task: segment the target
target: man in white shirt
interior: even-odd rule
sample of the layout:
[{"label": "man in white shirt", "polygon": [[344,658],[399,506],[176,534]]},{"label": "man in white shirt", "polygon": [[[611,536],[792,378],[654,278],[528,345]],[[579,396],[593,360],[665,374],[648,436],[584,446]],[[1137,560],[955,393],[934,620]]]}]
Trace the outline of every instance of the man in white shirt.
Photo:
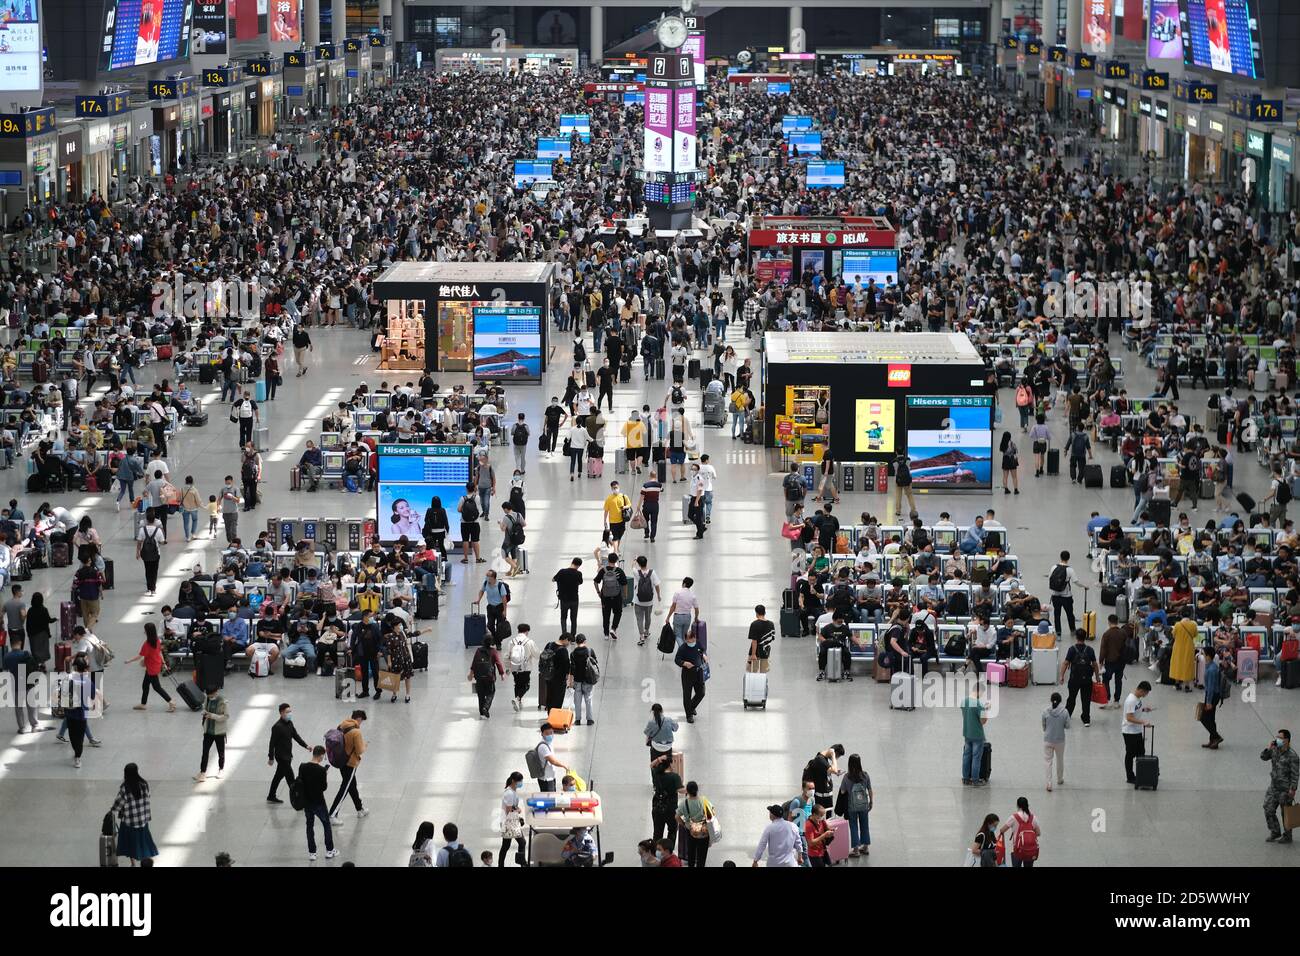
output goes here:
[{"label": "man in white shirt", "polygon": [[1061,626],[1061,617],[1064,610],[1068,622],[1069,632],[1072,635],[1076,628],[1072,588],[1076,583],[1086,591],[1090,589],[1082,582],[1069,564],[1070,552],[1064,549],[1059,556],[1059,561],[1049,572],[1048,578],[1054,617],[1054,627],[1058,637],[1062,635]]},{"label": "man in white shirt", "polygon": [[786,819],[785,808],[778,804],[774,804],[768,807],[770,821],[762,833],[754,855],[752,866],[757,868],[764,855],[768,855],[768,867],[798,867],[802,865],[802,842],[798,829],[790,820]]},{"label": "man in white shirt", "polygon": [[713,501],[714,482],[717,478],[717,473],[715,467],[711,465],[708,453],[700,456],[699,476],[702,483],[705,509],[705,520],[706,524],[711,522],[711,513]]},{"label": "man in white shirt", "polygon": [[1134,769],[1134,760],[1145,753],[1144,731],[1147,726],[1153,726],[1153,722],[1142,719],[1142,714],[1151,712],[1152,708],[1142,703],[1151,690],[1151,684],[1144,680],[1126,697],[1123,707],[1122,735],[1125,745],[1124,765],[1127,783],[1134,784],[1136,780]]}]

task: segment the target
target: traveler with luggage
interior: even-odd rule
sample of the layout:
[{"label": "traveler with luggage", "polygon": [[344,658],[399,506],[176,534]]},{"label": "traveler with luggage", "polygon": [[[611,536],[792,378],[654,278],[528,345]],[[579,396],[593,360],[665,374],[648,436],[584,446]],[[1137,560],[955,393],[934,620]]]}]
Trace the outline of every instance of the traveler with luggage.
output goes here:
[{"label": "traveler with luggage", "polygon": [[1217,707],[1226,698],[1227,680],[1224,668],[1220,666],[1218,652],[1207,651],[1205,655],[1207,659],[1203,674],[1203,699],[1197,708],[1199,721],[1209,734],[1209,741],[1201,746],[1206,749],[1217,750],[1224,739],[1217,730]]},{"label": "traveler with luggage", "polygon": [[621,492],[619,482],[616,480],[610,483],[611,492],[603,502],[603,512],[604,526],[608,530],[612,549],[616,553],[620,552],[622,539],[633,514],[631,500]]},{"label": "traveler with luggage", "polygon": [[485,642],[476,649],[472,659],[467,679],[473,684],[475,693],[478,699],[478,708],[480,719],[490,719],[490,708],[495,695],[495,684],[498,679],[504,679],[505,671],[500,655],[490,642]]},{"label": "traveler with luggage", "polygon": [[301,377],[309,371],[308,358],[308,353],[314,350],[311,338],[307,331],[304,323],[300,322],[294,326],[292,337],[292,344],[294,352],[295,362],[299,368],[295,377]]},{"label": "traveler with luggage", "polygon": [[679,725],[676,720],[665,715],[662,706],[656,702],[651,709],[651,717],[644,730],[647,745],[650,751],[650,764],[653,777],[657,771],[670,765],[673,755],[673,745]]},{"label": "traveler with luggage", "polygon": [[644,521],[643,538],[648,539],[652,544],[656,541],[660,511],[660,500],[662,495],[663,487],[656,474],[652,472],[641,486],[639,490],[637,508],[643,517]]},{"label": "traveler with luggage", "polygon": [[788,819],[786,807],[778,803],[768,806],[769,822],[761,835],[754,854],[752,867],[757,868],[765,854],[768,860],[768,867],[798,868],[803,866],[803,837],[796,826]]},{"label": "traveler with luggage", "polygon": [[494,645],[498,646],[507,634],[506,626],[508,607],[511,597],[509,585],[499,580],[495,570],[489,569],[473,604],[481,604],[486,597],[487,602],[486,615],[486,627]]},{"label": "traveler with luggage", "polygon": [[592,692],[599,676],[599,665],[594,650],[588,647],[586,636],[580,633],[574,636],[575,647],[570,654],[570,664],[573,677],[574,703],[574,726],[582,725],[585,711],[587,725],[594,725],[594,708],[592,700]]},{"label": "traveler with luggage", "polygon": [[1071,433],[1067,441],[1067,447],[1069,451],[1069,472],[1072,483],[1084,484],[1084,474],[1087,461],[1093,457],[1091,443],[1087,433],[1081,427]]},{"label": "traveler with luggage", "polygon": [[755,620],[751,622],[748,632],[748,649],[747,664],[749,668],[760,673],[769,673],[771,650],[775,641],[776,629],[774,624],[766,618],[766,607],[759,603],[755,608]]},{"label": "traveler with luggage", "polygon": [[1271,763],[1269,788],[1266,792],[1263,808],[1266,821],[1270,834],[1266,841],[1270,843],[1289,843],[1293,841],[1292,829],[1280,827],[1278,823],[1277,812],[1279,806],[1291,806],[1294,802],[1300,780],[1300,758],[1293,747],[1291,731],[1280,728],[1267,748],[1261,752],[1260,759]]},{"label": "traveler with luggage", "polygon": [[1066,683],[1068,678],[1068,697],[1065,709],[1072,717],[1077,696],[1082,698],[1081,713],[1082,724],[1085,728],[1090,726],[1091,720],[1090,712],[1092,696],[1092,686],[1095,681],[1100,682],[1100,671],[1094,650],[1086,644],[1087,636],[1085,629],[1079,628],[1074,631],[1075,642],[1067,651],[1061,665],[1058,683]]},{"label": "traveler with luggage", "polygon": [[783,480],[782,485],[785,502],[785,512],[787,520],[792,518],[796,509],[802,506],[808,493],[808,489],[800,472],[800,466],[796,463],[792,463],[790,472]]},{"label": "traveler with luggage", "polygon": [[512,705],[516,713],[522,709],[523,699],[529,689],[531,680],[531,669],[539,654],[535,643],[530,636],[530,625],[521,622],[516,629],[514,635],[502,647],[506,666],[513,679],[513,688]]},{"label": "traveler with luggage", "polygon": [[849,754],[847,772],[840,782],[835,807],[835,815],[845,817],[848,824],[850,844],[849,857],[869,856],[870,837],[869,824],[869,814],[874,805],[874,793],[869,775],[863,768],[860,754]]},{"label": "traveler with luggage", "polygon": [[894,479],[895,491],[893,505],[893,512],[896,516],[901,514],[902,497],[906,495],[908,502],[910,515],[918,514],[917,508],[912,489],[913,480],[910,470],[910,461],[906,453],[895,456],[894,463]]},{"label": "traveler with luggage", "polygon": [[666,615],[667,621],[671,624],[677,645],[680,646],[699,619],[699,607],[698,600],[691,589],[694,583],[693,578],[685,577],[682,581],[682,586],[675,594]]},{"label": "traveler with luggage", "polygon": [[29,731],[35,733],[43,729],[39,726],[36,707],[33,702],[32,692],[45,678],[42,665],[36,660],[27,648],[23,633],[9,634],[8,649],[2,654],[4,670],[10,675],[14,710],[16,717],[18,735]]},{"label": "traveler with luggage", "polygon": [[1050,697],[1050,706],[1042,712],[1041,721],[1044,734],[1044,751],[1046,770],[1046,791],[1051,792],[1053,788],[1052,782],[1053,760],[1056,766],[1056,782],[1059,786],[1064,783],[1065,730],[1070,726],[1072,713],[1062,704],[1062,696],[1054,691]]},{"label": "traveler with luggage", "polygon": [[131,866],[152,867],[154,858],[160,855],[151,835],[149,825],[151,821],[150,788],[148,782],[141,777],[136,763],[129,763],[124,768],[123,779],[110,812],[116,816],[118,821],[116,852],[117,856],[127,856],[131,861]]},{"label": "traveler with luggage", "polygon": [[700,795],[697,782],[692,780],[686,783],[686,793],[677,808],[677,820],[679,827],[686,828],[687,854],[685,865],[689,868],[705,868],[711,839],[708,828],[708,821],[714,814],[713,807],[708,799]]},{"label": "traveler with luggage", "polygon": [[268,746],[268,766],[275,766],[276,770],[268,790],[267,802],[274,804],[282,803],[277,794],[278,785],[282,779],[289,785],[291,793],[295,783],[292,761],[293,746],[295,742],[308,752],[312,749],[299,735],[292,721],[292,708],[288,703],[281,703],[278,709],[279,719],[272,725]]},{"label": "traveler with luggage", "polygon": [[342,826],[338,814],[340,806],[345,795],[350,797],[359,817],[365,817],[370,812],[363,807],[357,783],[359,766],[366,748],[360,727],[367,718],[365,710],[356,709],[352,711],[350,718],[343,721],[337,727],[326,734],[326,748],[330,763],[342,771],[342,781],[330,807],[329,815],[332,826]]},{"label": "traveler with luggage", "polygon": [[983,760],[987,744],[985,736],[984,726],[988,720],[984,704],[979,698],[978,688],[973,688],[961,705],[963,743],[962,760],[962,785],[981,787],[986,786],[989,780],[983,775],[984,767]]},{"label": "traveler with luggage", "polygon": [[1059,555],[1059,560],[1048,574],[1048,581],[1054,616],[1054,628],[1058,638],[1062,636],[1061,623],[1062,612],[1064,612],[1069,630],[1072,634],[1076,628],[1072,588],[1076,583],[1086,592],[1090,588],[1080,580],[1074,570],[1069,564],[1071,553],[1067,550],[1062,550]]},{"label": "traveler with luggage", "polygon": [[514,506],[507,500],[501,504],[502,517],[498,523],[503,535],[501,547],[501,555],[509,567],[506,577],[513,577],[525,572],[520,560],[520,549],[526,536],[524,518],[515,511]]},{"label": "traveler with luggage", "polygon": [[704,651],[698,644],[695,628],[691,628],[687,633],[684,641],[678,648],[673,661],[680,668],[684,707],[687,723],[694,723],[697,709],[705,695],[706,670],[708,665],[708,658]]},{"label": "traveler with luggage", "polygon": [[569,643],[572,636],[567,632],[561,632],[554,642],[547,643],[538,658],[539,693],[539,702],[538,709],[559,708],[563,707],[567,687],[571,685],[571,669]]},{"label": "traveler with luggage", "polygon": [[1011,838],[1006,844],[1012,868],[1032,868],[1039,855],[1039,839],[1041,835],[1041,829],[1034,815],[1030,812],[1027,798],[1022,796],[1017,799],[1017,810],[1012,814],[1011,818],[998,829],[997,835],[1000,839],[1009,828],[1012,832]]},{"label": "traveler with luggage", "polygon": [[601,604],[603,634],[608,639],[617,640],[617,628],[620,624],[624,605],[623,595],[627,580],[626,574],[619,566],[618,554],[611,549],[604,566],[593,577],[593,585]]},{"label": "traveler with luggage", "polygon": [[215,743],[218,757],[218,768],[214,776],[219,779],[224,770],[226,737],[229,714],[228,704],[219,688],[207,691],[201,714],[203,733],[200,769],[193,779],[200,783],[205,782],[210,752]]},{"label": "traveler with luggage", "polygon": [[706,529],[706,481],[701,472],[701,467],[698,462],[691,465],[691,473],[687,507],[687,517],[694,525],[696,529],[695,540],[703,539]]},{"label": "traveler with luggage", "polygon": [[557,792],[555,773],[557,768],[565,774],[570,769],[554,756],[554,729],[548,721],[540,726],[540,740],[531,753],[535,755],[535,777],[540,792]]},{"label": "traveler with luggage", "polygon": [[531,433],[526,421],[525,413],[520,412],[514,425],[511,430],[511,443],[516,469],[522,473],[526,472],[526,454]]},{"label": "traveler with luggage", "polygon": [[522,773],[515,771],[510,774],[505,782],[501,803],[501,844],[496,865],[500,868],[505,866],[506,856],[513,840],[516,844],[515,863],[523,867],[526,863],[525,827],[522,810],[523,800],[522,794],[525,779]]},{"label": "traveler with luggage", "polygon": [[145,639],[137,656],[127,661],[128,665],[139,660],[144,671],[141,692],[141,702],[132,709],[146,710],[148,697],[151,687],[167,704],[168,712],[176,712],[175,704],[159,682],[159,675],[167,669],[164,661],[162,644],[157,633],[157,626],[152,622],[145,622],[144,627]]},{"label": "traveler with luggage", "polygon": [[298,767],[296,785],[301,796],[302,808],[305,818],[309,862],[317,859],[317,846],[315,836],[315,824],[318,820],[322,826],[327,860],[336,857],[338,853],[333,844],[333,835],[326,798],[328,765],[325,761],[327,752],[325,746],[317,745],[311,748],[311,759]]},{"label": "traveler with luggage", "polygon": [[486,563],[481,557],[479,548],[480,530],[480,509],[476,495],[474,481],[469,481],[466,486],[466,494],[458,501],[457,509],[460,519],[463,553],[462,564],[468,564],[471,552],[474,557],[474,563]]},{"label": "traveler with luggage", "polygon": [[255,426],[260,426],[260,413],[257,403],[253,400],[251,392],[244,390],[242,400],[236,401],[232,408],[230,416],[231,421],[238,424],[238,447],[242,449],[253,440]]},{"label": "traveler with luggage", "polygon": [[1122,737],[1125,745],[1124,766],[1127,783],[1131,785],[1137,782],[1134,766],[1135,760],[1145,754],[1145,729],[1149,726],[1154,726],[1153,722],[1141,716],[1153,710],[1143,702],[1153,688],[1148,681],[1142,680],[1125,699],[1123,709]]}]

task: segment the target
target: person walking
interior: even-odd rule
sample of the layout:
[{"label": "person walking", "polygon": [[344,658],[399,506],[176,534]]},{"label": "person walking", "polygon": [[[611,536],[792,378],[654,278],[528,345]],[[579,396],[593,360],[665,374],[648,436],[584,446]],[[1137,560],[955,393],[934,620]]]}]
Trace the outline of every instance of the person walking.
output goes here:
[{"label": "person walking", "polygon": [[768,806],[769,822],[762,832],[753,857],[752,867],[756,869],[766,854],[768,867],[796,868],[803,866],[802,837],[797,828],[787,817],[786,808],[778,803]]},{"label": "person walking", "polygon": [[505,648],[506,665],[513,678],[513,687],[512,706],[516,712],[521,711],[524,697],[530,688],[532,667],[538,656],[538,651],[535,643],[530,636],[530,625],[521,622]]},{"label": "person walking", "polygon": [[1300,756],[1293,749],[1290,730],[1280,728],[1267,748],[1262,751],[1259,759],[1271,762],[1269,786],[1265,796],[1263,807],[1265,818],[1270,834],[1266,842],[1275,843],[1289,843],[1293,842],[1292,829],[1284,829],[1278,823],[1277,813],[1279,805],[1293,805],[1300,779]]},{"label": "person walking", "polygon": [[463,557],[460,563],[468,565],[472,550],[475,563],[485,563],[485,559],[481,557],[479,544],[481,532],[480,521],[481,514],[475,491],[475,483],[471,481],[466,484],[466,493],[461,497],[456,509],[460,518]]},{"label": "person walking", "polygon": [[1216,653],[1207,650],[1207,660],[1203,677],[1204,694],[1201,704],[1198,708],[1198,719],[1209,735],[1209,741],[1201,746],[1206,749],[1217,750],[1223,739],[1217,729],[1217,708],[1220,702],[1225,699],[1226,681]]},{"label": "person walking", "polygon": [[685,577],[682,581],[682,587],[675,594],[666,615],[667,620],[671,623],[678,647],[685,641],[688,632],[693,630],[699,619],[699,607],[698,600],[691,589],[694,583],[693,578]]},{"label": "person walking", "polygon": [[136,657],[128,660],[127,665],[140,661],[144,672],[141,691],[141,702],[132,709],[143,710],[147,709],[148,696],[151,688],[161,697],[167,705],[168,712],[176,712],[175,703],[160,684],[159,675],[167,670],[164,660],[162,645],[157,632],[157,624],[147,621],[144,625],[145,639]]},{"label": "person walking", "polygon": [[199,514],[203,504],[202,498],[194,484],[193,476],[186,476],[180,504],[184,539],[187,542],[198,536]]},{"label": "person walking", "polygon": [[707,528],[705,501],[705,480],[701,473],[699,463],[692,463],[691,468],[691,475],[688,495],[689,501],[687,512],[687,516],[694,525],[696,530],[695,539],[703,539]]},{"label": "person walking", "polygon": [[1048,581],[1054,617],[1054,627],[1058,638],[1062,636],[1061,618],[1064,611],[1071,634],[1076,630],[1076,621],[1074,612],[1073,585],[1077,583],[1086,593],[1089,589],[1078,577],[1073,568],[1069,565],[1070,553],[1067,549],[1059,552],[1059,561],[1053,567],[1048,576]]},{"label": "person walking", "polygon": [[242,451],[249,442],[253,440],[255,427],[260,426],[260,412],[256,403],[253,399],[251,391],[245,390],[241,399],[233,405],[230,420],[238,425],[238,446]]},{"label": "person walking", "polygon": [[620,491],[620,483],[616,480],[610,483],[611,492],[606,498],[603,504],[603,512],[604,524],[609,533],[611,550],[616,554],[620,553],[621,542],[633,513],[631,500]]},{"label": "person walking", "polygon": [[306,374],[309,368],[308,361],[308,353],[315,350],[310,337],[303,323],[297,323],[294,328],[292,339],[295,361],[298,366],[296,377],[300,377]]},{"label": "person walking", "polygon": [[566,774],[569,768],[555,757],[553,748],[554,742],[554,729],[548,721],[540,726],[540,740],[535,749],[541,769],[541,776],[536,778],[538,785],[538,789],[542,792],[557,792],[555,775],[556,767]]},{"label": "person walking", "polygon": [[[74,755],[74,769],[80,769],[84,743],[88,736],[87,713],[93,703],[95,692],[95,685],[89,673],[89,666],[84,656],[78,655],[73,658],[72,675],[69,688],[70,704],[65,711],[66,730]],[[62,740],[62,732],[57,736]]]},{"label": "person walking", "polygon": [[674,768],[671,754],[662,754],[651,761],[651,774],[653,789],[651,808],[652,812],[653,836],[655,840],[663,838],[675,845],[678,833],[678,826],[676,812],[679,800],[685,792],[684,782]]},{"label": "person walking", "polygon": [[653,779],[656,768],[661,769],[671,765],[673,754],[673,744],[679,725],[676,720],[665,715],[661,704],[653,703],[651,710],[651,717],[646,726],[644,732],[650,752],[650,761]]},{"label": "person walking", "polygon": [[521,867],[526,865],[525,825],[522,810],[523,799],[522,794],[525,779],[522,773],[515,771],[510,774],[506,780],[501,801],[501,846],[498,854],[497,867],[503,868],[512,840],[517,844],[517,850],[514,856],[516,864]]},{"label": "person walking", "polygon": [[705,695],[706,670],[708,663],[708,657],[698,645],[696,631],[694,627],[687,632],[685,640],[678,648],[673,662],[680,668],[684,709],[688,723],[694,723],[697,710]]},{"label": "person walking", "polygon": [[10,675],[12,692],[14,699],[13,707],[16,717],[18,734],[29,732],[36,733],[45,728],[40,727],[32,693],[45,679],[44,669],[26,647],[26,641],[22,632],[9,635],[8,649],[3,652],[3,669]]},{"label": "person walking", "polygon": [[201,720],[203,729],[202,752],[199,772],[195,775],[194,780],[200,783],[205,782],[210,752],[215,743],[219,766],[214,776],[219,780],[224,770],[226,736],[229,714],[228,703],[219,689],[208,690],[201,711]]},{"label": "person walking", "polygon": [[700,795],[697,782],[692,780],[686,783],[686,792],[677,809],[677,820],[679,827],[685,827],[687,831],[687,854],[686,867],[691,868],[705,868],[710,841],[707,820],[714,815],[713,807],[708,800]]},{"label": "person walking", "polygon": [[1011,494],[1013,489],[1015,494],[1020,494],[1018,474],[1019,463],[1017,447],[1009,431],[1004,431],[1000,444],[1002,475],[1004,494]]},{"label": "person walking", "polygon": [[1146,727],[1155,725],[1150,721],[1142,718],[1142,714],[1151,712],[1151,708],[1143,703],[1144,699],[1151,691],[1151,684],[1143,679],[1126,698],[1123,707],[1123,721],[1121,731],[1125,747],[1124,764],[1127,783],[1131,785],[1136,782],[1134,763],[1137,757],[1142,756],[1145,751],[1144,735]]},{"label": "person walking", "polygon": [[869,775],[863,768],[860,754],[849,754],[847,774],[841,779],[837,794],[835,812],[847,819],[851,846],[849,857],[868,856],[870,844],[869,815],[874,806],[874,793]]},{"label": "person walking", "polygon": [[653,607],[662,600],[660,579],[657,574],[649,565],[648,558],[644,555],[639,555],[634,562],[636,566],[633,571],[633,608],[638,634],[638,646],[644,646],[648,639],[652,620]]},{"label": "person walking", "polygon": [[1050,697],[1050,706],[1042,712],[1041,721],[1044,734],[1044,752],[1046,771],[1046,790],[1050,793],[1053,789],[1053,761],[1055,760],[1057,785],[1064,785],[1065,731],[1070,725],[1072,715],[1068,709],[1062,705],[1061,693],[1053,692]]},{"label": "person walking", "polygon": [[908,502],[910,516],[918,513],[912,489],[912,476],[910,470],[910,460],[906,454],[898,454],[894,460],[894,477],[895,491],[893,505],[893,513],[901,516],[902,497],[906,495]]},{"label": "person walking", "polygon": [[572,637],[568,632],[561,632],[555,641],[547,644],[538,659],[539,686],[539,709],[559,708],[563,706],[567,688],[570,684],[570,658],[569,643]]},{"label": "person walking", "polygon": [[343,737],[343,752],[345,764],[341,784],[329,808],[329,819],[334,826],[341,826],[342,822],[339,817],[339,809],[345,795],[351,798],[358,817],[366,817],[369,811],[364,808],[357,783],[359,766],[366,748],[361,728],[367,717],[365,710],[357,709],[352,711],[350,718],[343,721],[336,727]]},{"label": "person walking", "polygon": [[963,728],[962,777],[963,785],[980,787],[986,786],[988,781],[982,777],[982,763],[986,739],[984,727],[988,720],[984,705],[978,696],[978,688],[973,688],[968,697],[961,703],[962,724]]},{"label": "person walking", "polygon": [[575,416],[564,440],[563,449],[565,453],[569,458],[569,479],[572,483],[576,477],[582,477],[586,474],[583,469],[583,458],[589,438],[585,425],[585,416]]},{"label": "person walking", "polygon": [[232,546],[238,536],[238,529],[240,496],[232,475],[226,475],[219,495],[221,515],[227,544]]},{"label": "person walking", "polygon": [[526,473],[526,457],[530,436],[530,429],[526,422],[525,413],[521,412],[517,414],[517,420],[511,429],[511,441],[515,467],[520,473]]},{"label": "person walking", "polygon": [[1114,682],[1110,702],[1100,705],[1102,709],[1118,709],[1122,703],[1122,691],[1124,671],[1128,662],[1127,655],[1131,633],[1129,626],[1120,626],[1118,616],[1111,613],[1107,618],[1108,627],[1101,637],[1097,651],[1098,660],[1102,668],[1102,683],[1109,689],[1113,678]]},{"label": "person walking", "polygon": [[1012,814],[1011,818],[998,829],[997,834],[999,838],[1009,829],[1013,831],[1008,845],[1012,868],[1033,868],[1039,854],[1039,839],[1041,835],[1041,828],[1030,810],[1027,798],[1022,796],[1017,799],[1017,810]]},{"label": "person walking", "polygon": [[87,553],[82,561],[81,566],[74,575],[73,585],[80,607],[81,616],[87,628],[93,630],[100,618],[102,593],[105,582],[103,574],[94,564],[95,554]]},{"label": "person walking", "polygon": [[477,648],[472,658],[468,678],[473,684],[478,701],[478,710],[480,718],[489,720],[491,705],[495,695],[495,684],[498,679],[504,679],[505,673],[501,658],[497,650],[491,643],[486,641]]},{"label": "person walking", "polygon": [[141,777],[136,763],[129,763],[124,767],[123,779],[111,809],[118,819],[116,854],[131,859],[131,866],[152,867],[154,858],[160,855],[149,829],[151,819],[150,788],[148,782]]},{"label": "person walking", "polygon": [[145,519],[136,533],[136,558],[142,562],[145,575],[146,595],[155,596],[158,573],[161,557],[161,545],[166,544],[166,534],[155,509],[151,508],[145,512]]},{"label": "person walking", "polygon": [[1067,445],[1069,452],[1069,472],[1072,483],[1084,484],[1087,461],[1093,457],[1091,442],[1086,431],[1080,426],[1067,438]]},{"label": "person walking", "polygon": [[570,655],[574,694],[574,726],[581,725],[586,712],[586,725],[594,725],[594,708],[592,698],[592,692],[599,677],[599,666],[594,649],[588,647],[586,635],[580,633],[575,635],[574,640],[576,646]]},{"label": "person walking", "polygon": [[295,742],[310,753],[312,748],[301,738],[293,724],[291,704],[281,703],[278,709],[279,719],[272,725],[268,746],[268,766],[276,766],[276,771],[269,786],[267,803],[279,804],[284,802],[277,796],[278,785],[282,779],[292,788],[295,782],[292,762],[293,746]]},{"label": "person walking", "polygon": [[317,744],[311,750],[311,759],[299,765],[297,775],[297,783],[302,799],[309,861],[317,860],[317,845],[315,837],[315,822],[321,822],[327,860],[336,857],[338,853],[333,844],[333,836],[326,798],[328,765],[325,761],[326,747]]},{"label": "person walking", "polygon": [[655,471],[650,471],[649,476],[642,484],[638,492],[638,509],[644,517],[643,537],[652,543],[656,541],[660,511],[660,501],[663,490],[662,484],[659,480]]},{"label": "person walking", "polygon": [[480,606],[486,597],[486,629],[488,633],[488,639],[494,646],[499,647],[506,634],[507,611],[511,596],[509,585],[499,580],[495,570],[488,569],[474,604]]},{"label": "person walking", "polygon": [[577,628],[577,616],[581,585],[583,580],[581,569],[582,561],[581,557],[574,557],[569,567],[558,570],[552,580],[556,587],[556,594],[560,612],[560,631],[564,633],[575,633]]},{"label": "person walking", "polygon": [[606,564],[596,574],[593,579],[593,584],[601,604],[603,634],[606,639],[617,640],[617,628],[621,622],[623,610],[623,596],[628,577],[618,564],[620,556],[612,549],[607,557]]},{"label": "person walking", "polygon": [[1086,643],[1086,631],[1080,627],[1074,631],[1075,642],[1068,650],[1061,665],[1058,683],[1068,682],[1068,698],[1066,704],[1067,714],[1073,715],[1076,699],[1081,696],[1081,712],[1082,724],[1085,728],[1090,726],[1091,720],[1090,710],[1093,683],[1100,680],[1100,673],[1095,653]]}]

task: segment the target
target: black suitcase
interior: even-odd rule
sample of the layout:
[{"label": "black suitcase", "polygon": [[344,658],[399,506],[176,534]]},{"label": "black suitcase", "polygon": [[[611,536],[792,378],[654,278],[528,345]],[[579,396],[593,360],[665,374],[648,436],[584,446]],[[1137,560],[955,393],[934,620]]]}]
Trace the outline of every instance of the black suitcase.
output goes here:
[{"label": "black suitcase", "polygon": [[104,567],[103,571],[104,581],[103,589],[113,589],[115,585],[114,562],[110,559],[104,559]]},{"label": "black suitcase", "polygon": [[787,588],[782,591],[782,607],[785,609],[795,609],[795,597],[793,589]]},{"label": "black suitcase", "polygon": [[[1148,789],[1156,790],[1158,786],[1159,770],[1159,759],[1154,753],[1154,728],[1151,727],[1151,753],[1146,753],[1136,758],[1135,763],[1135,777],[1134,786],[1136,790]],[[1145,728],[1143,732],[1145,738]]]},{"label": "black suitcase", "polygon": [[1110,474],[1110,487],[1115,488],[1125,488],[1127,481],[1127,470],[1124,465],[1118,464],[1111,467]]},{"label": "black suitcase", "polygon": [[1048,449],[1046,456],[1046,471],[1047,475],[1059,475],[1060,471],[1060,449]]},{"label": "black suitcase", "polygon": [[1118,596],[1123,592],[1120,588],[1109,586],[1103,586],[1101,589],[1101,604],[1108,606],[1116,606]]},{"label": "black suitcase", "polygon": [[665,363],[663,358],[655,358],[653,366],[653,378],[660,380],[665,380]]},{"label": "black suitcase", "polygon": [[205,363],[199,366],[199,382],[202,384],[212,384],[215,380],[216,369],[211,363]]},{"label": "black suitcase", "polygon": [[305,678],[308,673],[308,669],[305,663],[300,665],[290,663],[286,660],[282,666],[282,673],[284,678],[289,679],[298,679]]},{"label": "black suitcase", "polygon": [[186,417],[185,424],[192,427],[201,427],[206,425],[209,417],[207,413],[197,413]]},{"label": "black suitcase", "polygon": [[631,376],[631,369],[629,365],[623,364],[619,366],[619,383],[626,383],[630,382]]},{"label": "black suitcase", "polygon": [[799,613],[795,609],[782,607],[780,614],[780,632],[782,637],[791,638],[798,638],[803,637]]},{"label": "black suitcase", "polygon": [[989,781],[991,775],[992,749],[991,743],[984,742],[981,761],[980,779],[984,781]]},{"label": "black suitcase", "polygon": [[1236,499],[1240,504],[1244,510],[1251,514],[1256,513],[1257,503],[1252,496],[1245,492],[1241,492],[1237,494]]},{"label": "black suitcase", "polygon": [[701,371],[700,360],[692,358],[688,360],[687,373],[688,377],[692,379],[699,378]]},{"label": "black suitcase", "polygon": [[1156,499],[1149,502],[1147,510],[1153,521],[1159,526],[1168,526],[1171,518],[1171,502],[1167,499]]},{"label": "black suitcase", "polygon": [[196,683],[192,679],[181,683],[172,678],[178,694],[191,711],[198,712],[202,706],[204,695]]},{"label": "black suitcase", "polygon": [[1088,464],[1084,466],[1084,481],[1085,487],[1092,488],[1101,488],[1104,486],[1101,466],[1096,464]]},{"label": "black suitcase", "polygon": [[711,367],[704,367],[699,370],[700,386],[702,390],[707,388],[714,378],[714,374]]},{"label": "black suitcase", "polygon": [[656,477],[660,484],[666,484],[668,480],[668,474],[667,467],[668,463],[666,459],[660,458],[655,462],[656,470]]},{"label": "black suitcase", "polygon": [[1291,689],[1300,688],[1300,660],[1288,660],[1280,663],[1279,668],[1282,682],[1281,685],[1284,689]]},{"label": "black suitcase", "polygon": [[428,665],[429,651],[428,646],[425,642],[414,640],[412,643],[412,664],[414,669],[424,671],[428,671]]},{"label": "black suitcase", "polygon": [[419,619],[437,619],[439,614],[439,600],[437,590],[418,588],[416,592],[416,600],[415,617]]}]

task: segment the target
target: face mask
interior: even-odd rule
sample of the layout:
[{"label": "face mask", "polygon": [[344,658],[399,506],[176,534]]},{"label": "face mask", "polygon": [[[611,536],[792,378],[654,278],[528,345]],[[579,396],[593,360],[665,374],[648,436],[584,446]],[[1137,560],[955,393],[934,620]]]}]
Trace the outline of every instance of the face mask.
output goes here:
[{"label": "face mask", "polygon": [[655,851],[655,859],[658,861],[662,861],[664,857],[663,851]]},{"label": "face mask", "polygon": [[1283,748],[1288,744],[1283,738],[1277,737],[1274,742],[1278,748]]},{"label": "face mask", "polygon": [[524,788],[524,784],[521,782],[517,784],[516,783],[515,789],[517,790],[521,790]]},{"label": "face mask", "polygon": [[553,735],[544,735],[543,739],[545,743],[549,744],[554,740]]},{"label": "face mask", "polygon": [[696,641],[694,640],[690,640],[686,641],[687,646],[691,647],[695,647],[696,645]]}]

